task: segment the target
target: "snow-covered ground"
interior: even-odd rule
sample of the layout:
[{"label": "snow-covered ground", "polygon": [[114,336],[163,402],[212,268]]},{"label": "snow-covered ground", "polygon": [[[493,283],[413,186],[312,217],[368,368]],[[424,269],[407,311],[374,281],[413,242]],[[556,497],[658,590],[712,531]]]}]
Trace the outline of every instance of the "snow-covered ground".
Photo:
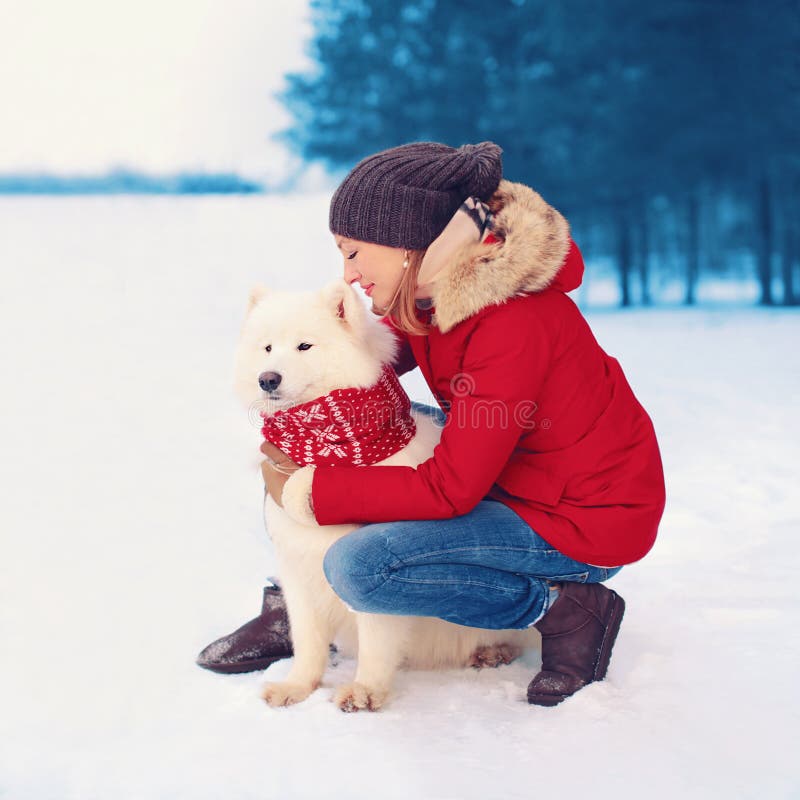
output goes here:
[{"label": "snow-covered ground", "polygon": [[[301,706],[272,711],[257,697],[262,674],[222,677],[195,667],[194,656],[204,645],[257,613],[263,578],[274,570],[273,554],[261,523],[256,431],[236,404],[230,388],[231,357],[248,289],[257,280],[282,288],[321,284],[337,275],[341,264],[327,230],[327,196],[299,198],[193,198],[0,199],[0,431],[2,488],[0,582],[0,798],[126,799],[451,798],[578,796],[609,798],[788,798],[800,795],[800,772],[795,751],[800,724],[798,604],[800,315],[743,308],[588,313],[589,320],[604,349],[618,357],[659,433],[668,484],[668,503],[658,542],[648,558],[624,569],[610,584],[627,600],[627,611],[607,679],[552,710],[527,705],[524,688],[537,669],[538,653],[498,670],[401,674],[392,704],[378,714],[343,715],[328,702],[333,686],[353,674],[351,660],[330,667],[323,687]],[[430,399],[418,372],[403,381],[416,399]],[[272,678],[286,674],[288,661],[269,669]]]}]

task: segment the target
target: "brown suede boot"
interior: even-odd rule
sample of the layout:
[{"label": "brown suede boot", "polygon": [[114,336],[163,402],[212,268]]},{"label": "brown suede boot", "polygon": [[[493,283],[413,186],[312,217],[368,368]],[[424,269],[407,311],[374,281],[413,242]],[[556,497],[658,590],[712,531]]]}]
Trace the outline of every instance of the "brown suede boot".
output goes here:
[{"label": "brown suede boot", "polygon": [[216,640],[203,649],[196,659],[196,663],[203,668],[220,673],[242,673],[264,669],[275,661],[292,656],[293,652],[286,606],[280,586],[275,579],[269,579],[263,591],[262,610],[260,614],[231,633]]},{"label": "brown suede boot", "polygon": [[527,691],[528,703],[553,707],[589,683],[602,680],[605,676],[624,612],[625,601],[615,592],[598,583],[586,584],[568,582],[561,584],[559,597],[546,614],[534,625],[542,635],[542,669],[529,684]]}]

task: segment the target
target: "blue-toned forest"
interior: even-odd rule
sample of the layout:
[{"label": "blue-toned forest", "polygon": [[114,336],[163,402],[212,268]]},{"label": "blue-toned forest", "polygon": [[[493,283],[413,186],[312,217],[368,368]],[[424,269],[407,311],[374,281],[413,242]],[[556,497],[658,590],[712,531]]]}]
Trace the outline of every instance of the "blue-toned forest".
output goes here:
[{"label": "blue-toned forest", "polygon": [[756,277],[762,305],[800,303],[800,136],[800,10],[795,0],[676,0],[654,3],[620,0],[606,2],[526,0],[492,3],[421,0],[401,4],[371,0],[312,0],[314,38],[309,47],[317,69],[289,75],[284,99],[296,122],[282,133],[282,141],[308,159],[321,159],[333,169],[342,169],[368,154],[406,141],[435,140],[454,145],[491,139],[503,146],[505,177],[532,185],[566,213],[578,238],[590,251],[610,253],[617,271],[622,305],[652,303],[658,274],[681,275],[684,302],[692,305],[701,273],[730,278]]}]

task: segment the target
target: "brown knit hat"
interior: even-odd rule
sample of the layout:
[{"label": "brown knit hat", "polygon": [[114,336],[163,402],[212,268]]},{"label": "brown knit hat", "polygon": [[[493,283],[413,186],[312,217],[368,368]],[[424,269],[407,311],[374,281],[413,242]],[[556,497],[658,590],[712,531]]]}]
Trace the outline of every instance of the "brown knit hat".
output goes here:
[{"label": "brown knit hat", "polygon": [[329,216],[330,232],[362,241],[412,249],[424,249],[440,234],[465,199],[471,196],[487,201],[497,188],[502,176],[501,148],[492,141],[454,147],[435,142],[415,142],[386,150],[363,159],[351,170],[332,197]]}]

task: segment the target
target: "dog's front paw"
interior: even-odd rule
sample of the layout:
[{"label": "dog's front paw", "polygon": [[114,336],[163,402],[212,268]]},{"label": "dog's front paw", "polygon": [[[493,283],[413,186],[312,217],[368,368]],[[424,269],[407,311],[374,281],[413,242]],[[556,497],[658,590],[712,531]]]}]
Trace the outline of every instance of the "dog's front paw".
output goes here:
[{"label": "dog's front paw", "polygon": [[261,696],[270,706],[274,707],[287,706],[301,702],[309,696],[315,687],[308,684],[285,682],[268,682],[263,685]]},{"label": "dog's front paw", "polygon": [[340,710],[347,712],[354,712],[364,708],[372,711],[377,711],[384,703],[388,694],[388,690],[377,690],[356,682],[338,687],[332,700]]}]

